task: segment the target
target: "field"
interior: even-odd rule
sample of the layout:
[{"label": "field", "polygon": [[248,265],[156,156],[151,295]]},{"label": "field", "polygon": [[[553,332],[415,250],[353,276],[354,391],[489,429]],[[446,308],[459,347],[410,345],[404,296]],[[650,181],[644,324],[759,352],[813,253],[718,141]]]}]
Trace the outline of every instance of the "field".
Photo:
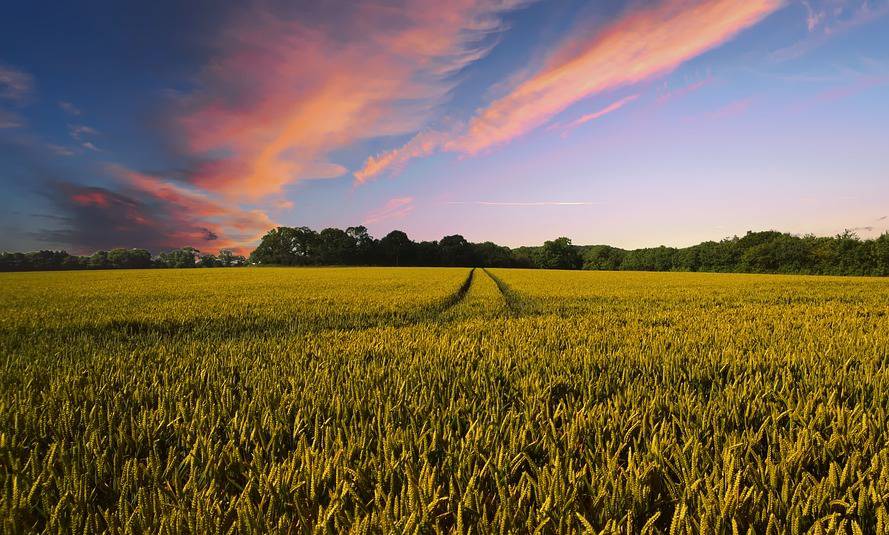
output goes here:
[{"label": "field", "polygon": [[888,533],[889,522],[889,279],[661,273],[657,274],[439,268],[220,269],[0,274],[0,480],[0,532],[427,533],[443,532],[612,533]]}]

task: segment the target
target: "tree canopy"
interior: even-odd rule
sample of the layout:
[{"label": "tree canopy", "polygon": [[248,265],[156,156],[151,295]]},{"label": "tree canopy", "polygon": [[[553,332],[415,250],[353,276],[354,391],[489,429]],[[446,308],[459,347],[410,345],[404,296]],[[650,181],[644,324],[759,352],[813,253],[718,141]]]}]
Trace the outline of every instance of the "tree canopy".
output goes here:
[{"label": "tree canopy", "polygon": [[96,252],[89,256],[75,256],[63,251],[45,251],[0,254],[0,271],[19,271],[81,269],[232,267],[251,264],[293,266],[322,265],[439,266],[517,267],[551,269],[726,272],[889,276],[889,232],[875,239],[865,240],[848,231],[833,237],[799,236],[773,231],[754,232],[717,241],[708,241],[686,248],[660,247],[627,250],[607,245],[576,246],[565,236],[545,242],[542,246],[509,248],[490,242],[474,243],[457,234],[445,236],[437,241],[413,241],[404,231],[394,230],[380,239],[374,239],[362,225],[345,229],[327,228],[319,232],[307,227],[277,227],[266,233],[248,259],[229,250],[219,251],[216,255],[188,247],[160,252],[156,257],[144,249],[117,249]]}]

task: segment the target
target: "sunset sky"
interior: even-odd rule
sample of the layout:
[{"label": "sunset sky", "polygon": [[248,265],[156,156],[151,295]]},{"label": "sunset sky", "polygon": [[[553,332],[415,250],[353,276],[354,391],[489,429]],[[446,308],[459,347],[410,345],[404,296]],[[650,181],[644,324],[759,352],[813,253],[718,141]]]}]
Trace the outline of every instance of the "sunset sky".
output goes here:
[{"label": "sunset sky", "polygon": [[206,252],[228,247],[248,252],[264,232],[276,225],[343,228],[364,223],[377,238],[397,227],[419,241],[460,233],[468,239],[518,246],[566,235],[578,244],[606,243],[628,248],[665,244],[680,246],[763,229],[831,235],[853,228],[861,237],[875,237],[889,228],[889,0],[705,0],[591,1],[459,0],[357,1],[347,2],[16,2],[2,7],[0,35],[0,250],[65,249],[76,254],[122,246],[160,250],[189,245]]}]

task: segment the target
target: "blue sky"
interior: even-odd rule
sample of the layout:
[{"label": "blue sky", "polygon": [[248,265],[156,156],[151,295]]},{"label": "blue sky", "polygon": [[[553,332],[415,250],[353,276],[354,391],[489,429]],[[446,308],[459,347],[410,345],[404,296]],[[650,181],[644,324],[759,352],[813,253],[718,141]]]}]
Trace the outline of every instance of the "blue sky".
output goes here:
[{"label": "blue sky", "polygon": [[829,235],[851,229],[868,238],[889,230],[889,2],[882,0],[781,1],[677,0],[634,2],[457,1],[445,3],[422,0],[407,2],[332,2],[319,5],[255,2],[223,7],[213,2],[159,2],[142,6],[108,2],[6,6],[0,27],[0,250],[64,249],[82,253],[118,246],[145,247],[154,251],[187,245],[211,252],[223,248],[247,250],[274,225],[347,226],[365,223],[377,237],[398,227],[417,240],[453,234],[515,246],[568,235],[576,244],[607,243],[624,247],[689,244],[762,229]]}]

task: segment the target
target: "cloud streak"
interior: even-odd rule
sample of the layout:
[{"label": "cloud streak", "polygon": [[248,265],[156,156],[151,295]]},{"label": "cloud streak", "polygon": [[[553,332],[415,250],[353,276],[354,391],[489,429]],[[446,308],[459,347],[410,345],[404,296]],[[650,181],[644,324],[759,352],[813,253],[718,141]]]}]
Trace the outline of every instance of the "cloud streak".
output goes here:
[{"label": "cloud streak", "polygon": [[401,170],[411,159],[428,156],[436,152],[448,138],[448,134],[432,130],[428,130],[418,133],[408,143],[401,147],[378,155],[369,157],[362,168],[354,173],[356,183],[361,184],[384,172],[392,172]]},{"label": "cloud streak", "polygon": [[683,63],[723,43],[778,9],[784,3],[780,0],[751,0],[741,3],[731,0],[671,0],[661,2],[653,7],[630,10],[612,24],[590,37],[587,30],[576,32],[557,49],[547,67],[483,110],[471,121],[466,135],[454,142],[453,147],[462,152],[474,154],[512,140],[539,126],[580,100],[598,93],[637,83],[670,72]]},{"label": "cloud streak", "polygon": [[413,197],[400,197],[390,199],[383,207],[368,214],[362,224],[369,225],[385,221],[404,218],[414,210]]},{"label": "cloud streak", "polygon": [[525,4],[524,0],[459,0],[443,3],[427,0],[405,1],[385,4],[358,4],[335,16],[319,15],[317,21],[265,11],[242,17],[226,26],[215,57],[198,76],[198,88],[179,100],[175,125],[185,133],[183,142],[190,156],[201,161],[189,181],[205,189],[233,197],[257,199],[279,193],[288,184],[302,180],[338,177],[348,170],[332,160],[330,154],[363,139],[408,133],[419,129],[431,117],[456,83],[454,74],[487,54],[492,45],[488,37],[503,29],[502,14]]},{"label": "cloud streak", "polygon": [[68,115],[77,116],[81,115],[81,110],[73,104],[69,102],[65,101],[59,101],[58,104],[59,108]]},{"label": "cloud streak", "polygon": [[806,11],[806,24],[809,34],[806,38],[786,47],[774,51],[771,55],[772,60],[779,62],[796,59],[823,45],[834,36],[841,35],[857,27],[865,25],[889,14],[889,3],[885,0],[810,0],[801,2]]},{"label": "cloud streak", "polygon": [[591,96],[642,82],[669,73],[683,63],[722,44],[783,6],[784,0],[751,0],[741,3],[731,0],[663,0],[657,3],[629,9],[613,22],[594,32],[586,25],[581,25],[552,52],[543,68],[530,76],[505,95],[478,111],[458,134],[439,140],[436,148],[417,151],[412,143],[368,161],[356,174],[360,183],[402,165],[415,154],[426,155],[437,149],[473,155],[507,143],[541,126],[576,103]]},{"label": "cloud streak", "polygon": [[490,206],[515,207],[530,207],[553,206],[592,206],[606,204],[601,202],[573,201],[546,201],[524,202],[485,201],[450,201],[445,204],[454,205],[467,205]]},{"label": "cloud streak", "polygon": [[36,236],[43,241],[67,244],[84,253],[117,247],[143,247],[156,252],[162,250],[188,246],[210,250],[228,248],[242,254],[248,252],[265,231],[275,226],[274,222],[261,210],[244,210],[223,204],[205,194],[161,178],[112,165],[107,171],[119,180],[119,191],[61,181],[49,184],[49,196],[58,209],[65,228],[44,230]]},{"label": "cloud streak", "polygon": [[14,69],[11,67],[0,64],[0,99],[14,102],[15,103],[21,103],[30,97],[34,86],[33,78],[27,73]]},{"label": "cloud streak", "polygon": [[[29,100],[33,92],[34,81],[31,75],[23,71],[16,70],[11,67],[0,64],[0,104],[6,104],[16,108],[20,107]],[[0,108],[0,129],[11,129],[25,126],[26,121],[20,114],[12,110]]]},{"label": "cloud streak", "polygon": [[618,100],[595,112],[583,115],[580,117],[566,124],[560,125],[555,125],[551,128],[567,130],[571,130],[588,122],[595,120],[620,109],[629,103],[639,98],[639,94],[633,94]]}]

